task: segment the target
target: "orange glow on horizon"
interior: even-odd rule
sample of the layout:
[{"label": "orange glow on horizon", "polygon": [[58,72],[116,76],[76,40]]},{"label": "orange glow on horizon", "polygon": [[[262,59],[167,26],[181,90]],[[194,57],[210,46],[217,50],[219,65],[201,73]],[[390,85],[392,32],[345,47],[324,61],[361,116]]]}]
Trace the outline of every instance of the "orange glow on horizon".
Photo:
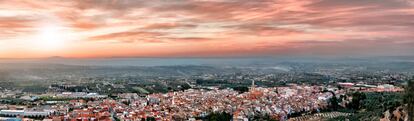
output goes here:
[{"label": "orange glow on horizon", "polygon": [[221,0],[194,0],[184,1],[174,0],[170,1],[154,0],[116,0],[112,1],[92,0],[57,1],[45,0],[5,0],[0,2],[0,58],[40,58],[56,56],[79,58],[110,57],[172,57],[223,56],[244,56],[265,55],[269,56],[288,55],[412,55],[414,51],[414,42],[412,33],[414,26],[411,21],[414,17],[414,2],[401,0],[375,1],[358,0],[345,3],[340,0],[318,0],[314,1],[300,0],[274,1],[275,0],[245,1]]}]

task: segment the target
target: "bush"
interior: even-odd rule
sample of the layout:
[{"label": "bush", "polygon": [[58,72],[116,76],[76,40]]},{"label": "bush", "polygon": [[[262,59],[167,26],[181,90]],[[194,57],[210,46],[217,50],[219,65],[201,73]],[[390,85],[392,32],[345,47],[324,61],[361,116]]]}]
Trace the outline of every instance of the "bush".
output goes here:
[{"label": "bush", "polygon": [[205,117],[205,121],[231,121],[232,119],[232,115],[230,113],[222,112],[220,113],[212,113]]}]

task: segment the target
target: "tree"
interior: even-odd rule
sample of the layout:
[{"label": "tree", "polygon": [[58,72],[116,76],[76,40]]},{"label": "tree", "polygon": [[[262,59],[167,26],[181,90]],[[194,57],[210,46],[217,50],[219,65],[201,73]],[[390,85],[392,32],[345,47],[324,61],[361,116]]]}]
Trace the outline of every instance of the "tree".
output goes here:
[{"label": "tree", "polygon": [[231,121],[232,117],[233,116],[229,113],[223,112],[219,113],[212,113],[206,117],[206,120],[209,121]]},{"label": "tree", "polygon": [[329,103],[330,105],[333,109],[335,111],[338,109],[339,105],[338,104],[338,100],[335,93],[333,91],[329,91],[325,89],[326,90],[321,91],[324,92],[328,92],[332,94],[332,98],[329,99]]},{"label": "tree", "polygon": [[238,87],[233,87],[233,90],[240,92],[238,93],[243,93],[249,91],[249,88],[245,86],[236,86]]},{"label": "tree", "polygon": [[364,99],[366,99],[366,95],[364,93],[358,92],[356,92],[351,95],[352,96],[352,100],[351,101],[348,105],[348,107],[355,110],[359,110],[362,106],[361,104]]},{"label": "tree", "polygon": [[336,96],[333,96],[333,97],[329,99],[330,104],[332,107],[335,112],[338,108],[340,106],[338,104],[338,100]]},{"label": "tree", "polygon": [[414,121],[414,93],[414,80],[410,80],[412,81],[408,81],[405,91],[404,99],[404,103],[408,104],[407,105],[408,119],[408,121]]},{"label": "tree", "polygon": [[157,120],[153,117],[148,117],[147,116],[146,121],[155,121]]},{"label": "tree", "polygon": [[185,84],[181,85],[181,90],[183,90],[183,91],[191,88],[192,87],[188,84]]}]

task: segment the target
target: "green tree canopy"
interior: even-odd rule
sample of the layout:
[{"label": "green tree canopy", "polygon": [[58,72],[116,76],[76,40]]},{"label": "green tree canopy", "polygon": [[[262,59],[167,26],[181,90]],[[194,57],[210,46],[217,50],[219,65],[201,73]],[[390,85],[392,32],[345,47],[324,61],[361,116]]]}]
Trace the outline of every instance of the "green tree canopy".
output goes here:
[{"label": "green tree canopy", "polygon": [[408,117],[408,121],[414,121],[414,93],[414,80],[410,80],[412,81],[408,81],[407,84],[405,91],[404,99],[404,103],[408,104],[407,105]]}]

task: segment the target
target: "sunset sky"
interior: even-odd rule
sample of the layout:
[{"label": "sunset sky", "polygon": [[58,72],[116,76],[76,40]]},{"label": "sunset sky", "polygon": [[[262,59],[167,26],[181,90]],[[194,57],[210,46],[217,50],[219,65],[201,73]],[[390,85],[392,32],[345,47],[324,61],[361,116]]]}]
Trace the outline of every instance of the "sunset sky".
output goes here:
[{"label": "sunset sky", "polygon": [[414,55],[414,0],[0,0],[0,58],[39,58],[55,56],[78,58],[111,57],[193,57],[260,56],[391,56]]}]

